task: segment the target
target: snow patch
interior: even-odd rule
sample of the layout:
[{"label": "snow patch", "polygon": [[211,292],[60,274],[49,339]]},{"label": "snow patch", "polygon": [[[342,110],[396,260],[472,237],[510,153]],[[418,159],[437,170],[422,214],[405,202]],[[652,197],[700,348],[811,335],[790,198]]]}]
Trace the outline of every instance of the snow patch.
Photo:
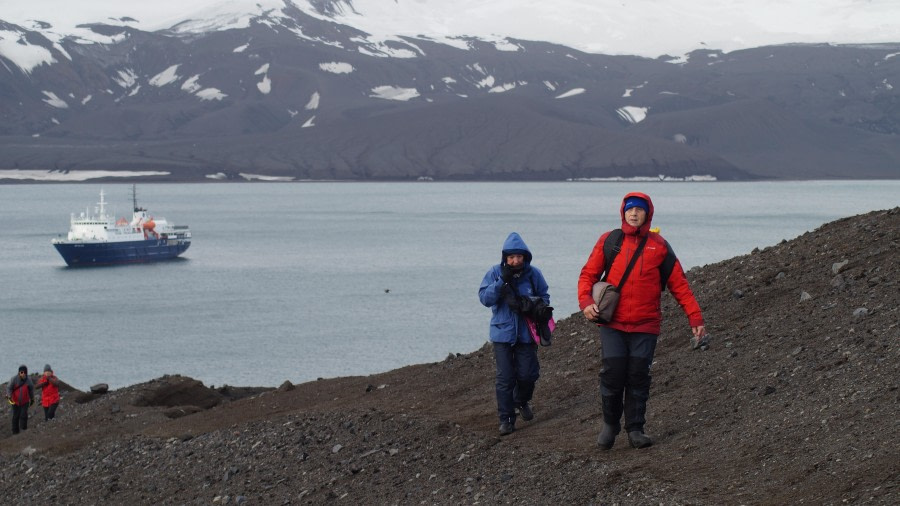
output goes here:
[{"label": "snow patch", "polygon": [[234,54],[235,53],[241,53],[245,51],[249,46],[249,43],[239,46],[233,49]]},{"label": "snow patch", "polygon": [[900,52],[895,53],[888,54],[882,59],[884,60],[888,60],[891,58],[898,56],[900,56]]},{"label": "snow patch", "polygon": [[544,80],[543,83],[550,91],[556,91],[556,86],[552,83],[548,81]]},{"label": "snow patch", "polygon": [[311,96],[309,101],[304,108],[307,110],[315,110],[319,107],[320,97],[319,92],[314,92]]},{"label": "snow patch", "polygon": [[635,90],[631,88],[627,88],[623,94],[622,97],[624,98],[628,98],[632,96],[632,92]]},{"label": "snow patch", "polygon": [[158,176],[165,176],[170,175],[170,172],[153,171],[105,171],[101,170],[89,171],[84,171],[74,170],[65,172],[53,171],[27,170],[14,170],[0,170],[0,179],[47,181],[58,181],[62,182],[77,181],[84,181],[92,179],[113,177],[120,178]]},{"label": "snow patch", "polygon": [[555,97],[557,99],[562,99],[567,98],[585,93],[587,91],[583,88],[575,88],[570,90]]},{"label": "snow patch", "polygon": [[320,63],[319,68],[324,71],[329,72],[336,74],[349,74],[355,70],[351,64],[342,62],[330,62],[326,63]]},{"label": "snow patch", "polygon": [[153,86],[160,87],[170,84],[178,79],[177,70],[180,65],[176,64],[169,67],[149,80],[149,84]]},{"label": "snow patch", "polygon": [[182,84],[181,89],[189,93],[194,93],[200,90],[202,87],[198,82],[200,75],[198,74],[188,79]]},{"label": "snow patch", "polygon": [[266,74],[261,82],[257,83],[257,87],[259,91],[263,94],[269,94],[271,91],[271,81]]},{"label": "snow patch", "polygon": [[114,77],[111,79],[115,82],[122,88],[127,89],[133,86],[137,81],[137,76],[132,69],[125,69],[117,72],[118,78]]},{"label": "snow patch", "polygon": [[378,87],[372,88],[370,97],[389,100],[406,101],[420,96],[416,88],[403,88],[391,86],[380,86]]},{"label": "snow patch", "polygon": [[36,67],[43,64],[52,64],[57,62],[53,57],[50,51],[43,47],[27,43],[24,34],[16,31],[0,30],[0,55],[10,60],[20,68],[24,73],[29,74]]},{"label": "snow patch", "polygon": [[573,182],[712,182],[717,181],[717,177],[710,175],[693,175],[681,177],[668,176],[661,174],[656,177],[645,176],[627,177],[616,176],[612,177],[571,178],[566,179],[566,181]]},{"label": "snow patch", "polygon": [[641,122],[647,117],[648,107],[625,106],[616,110],[619,116],[619,117],[629,123],[634,124]]},{"label": "snow patch", "polygon": [[141,87],[142,86],[138,85],[130,92],[129,92],[127,96],[133,96],[137,94],[141,88]]},{"label": "snow patch", "polygon": [[54,49],[58,51],[64,56],[71,61],[73,59],[72,58],[65,49],[59,42],[54,42],[53,45]]},{"label": "snow patch", "polygon": [[476,82],[476,86],[480,88],[489,87],[493,87],[495,82],[495,80],[493,76],[489,75],[477,83]]},{"label": "snow patch", "polygon": [[53,107],[61,109],[68,109],[68,104],[63,100],[58,97],[52,92],[43,90],[42,92],[47,98],[42,99],[44,102]]},{"label": "snow patch", "polygon": [[315,118],[315,116],[311,116],[301,127],[302,128],[307,128],[315,126],[314,122]]},{"label": "snow patch", "polygon": [[85,105],[87,103],[92,99],[92,95],[88,95],[81,100],[81,105]]},{"label": "snow patch", "polygon": [[490,88],[487,93],[502,93],[516,88],[518,83],[506,83]]},{"label": "snow patch", "polygon": [[254,75],[260,75],[265,74],[268,72],[270,64],[268,62],[260,67],[260,68],[255,71]]},{"label": "snow patch", "polygon": [[264,181],[283,182],[287,182],[292,181],[296,178],[288,176],[269,176],[256,174],[244,173],[239,173],[239,176],[243,178],[248,181],[257,180]]},{"label": "snow patch", "polygon": [[219,89],[215,88],[205,88],[195,93],[195,95],[203,100],[221,100],[227,97],[227,94],[222,93]]},{"label": "snow patch", "polygon": [[688,139],[686,138],[688,137],[683,134],[678,133],[678,134],[673,135],[673,141],[680,144],[686,144]]},{"label": "snow patch", "polygon": [[218,180],[223,180],[227,179],[227,175],[225,173],[219,172],[218,173],[205,175],[205,178],[209,179]]},{"label": "snow patch", "polygon": [[451,77],[447,76],[448,77],[443,77],[442,80],[445,84],[452,84],[457,83],[457,81]]},{"label": "snow patch", "polygon": [[61,124],[60,123],[55,117],[53,118],[51,118],[51,122],[57,125]]}]

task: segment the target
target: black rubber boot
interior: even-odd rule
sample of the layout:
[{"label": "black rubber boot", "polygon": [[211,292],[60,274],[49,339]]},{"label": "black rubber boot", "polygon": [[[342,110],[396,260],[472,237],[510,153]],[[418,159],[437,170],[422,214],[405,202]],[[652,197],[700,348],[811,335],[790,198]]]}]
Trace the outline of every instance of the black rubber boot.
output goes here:
[{"label": "black rubber boot", "polygon": [[628,438],[630,443],[633,448],[645,448],[653,445],[653,441],[650,437],[643,433],[643,431],[638,430],[634,431],[628,432]]},{"label": "black rubber boot", "polygon": [[524,403],[519,408],[519,414],[522,419],[526,421],[531,421],[534,417],[533,411],[528,403]]},{"label": "black rubber boot", "polygon": [[500,424],[499,430],[500,436],[505,436],[510,434],[514,432],[514,424],[511,422],[504,422]]},{"label": "black rubber boot", "polygon": [[609,450],[613,447],[616,437],[619,432],[619,427],[614,426],[604,423],[601,431],[596,442],[600,448],[604,450]]}]

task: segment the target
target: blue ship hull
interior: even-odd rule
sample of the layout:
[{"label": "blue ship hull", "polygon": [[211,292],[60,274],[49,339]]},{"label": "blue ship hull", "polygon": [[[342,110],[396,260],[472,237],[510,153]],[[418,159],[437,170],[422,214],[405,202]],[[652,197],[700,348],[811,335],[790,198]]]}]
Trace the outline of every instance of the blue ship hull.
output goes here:
[{"label": "blue ship hull", "polygon": [[189,241],[174,239],[150,239],[146,240],[122,242],[104,242],[88,243],[82,242],[60,243],[53,244],[69,267],[76,267],[116,265],[153,262],[172,259],[185,252],[190,245]]}]

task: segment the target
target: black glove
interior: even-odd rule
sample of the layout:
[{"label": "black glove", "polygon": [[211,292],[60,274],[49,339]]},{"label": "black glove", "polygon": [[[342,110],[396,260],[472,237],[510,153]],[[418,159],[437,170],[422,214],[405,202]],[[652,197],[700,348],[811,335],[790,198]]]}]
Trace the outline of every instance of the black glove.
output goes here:
[{"label": "black glove", "polygon": [[504,263],[501,266],[500,276],[504,283],[509,284],[513,279],[515,272],[512,267]]},{"label": "black glove", "polygon": [[513,312],[518,313],[521,311],[521,297],[516,294],[514,290],[511,286],[508,285],[504,287],[504,299],[506,303]]}]

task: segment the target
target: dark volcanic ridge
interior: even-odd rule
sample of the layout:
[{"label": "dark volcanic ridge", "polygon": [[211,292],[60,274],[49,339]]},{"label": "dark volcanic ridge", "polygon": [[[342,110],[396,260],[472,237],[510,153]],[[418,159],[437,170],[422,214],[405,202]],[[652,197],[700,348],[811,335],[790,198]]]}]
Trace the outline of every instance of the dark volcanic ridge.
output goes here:
[{"label": "dark volcanic ridge", "polygon": [[[0,55],[0,181],[12,180],[2,171],[156,171],[164,174],[135,178],[144,181],[196,181],[277,178],[288,180],[554,180],[621,177],[714,178],[718,180],[787,179],[891,179],[900,177],[900,101],[894,87],[900,82],[900,45],[783,45],[735,51],[697,50],[680,59],[590,54],[547,42],[515,40],[518,51],[504,51],[483,41],[467,40],[464,48],[445,45],[421,36],[374,47],[358,30],[288,8],[276,19],[254,18],[247,27],[191,35],[104,25],[102,19],[87,28],[111,38],[90,45],[68,37],[54,44],[41,31],[0,22],[0,27],[19,34],[20,51],[49,55],[44,63],[27,69]],[[395,57],[401,47],[408,57]]]},{"label": "dark volcanic ridge", "polygon": [[663,297],[665,320],[654,366],[647,429],[657,443],[646,450],[633,450],[621,438],[609,453],[598,450],[595,443],[600,424],[598,392],[599,350],[597,330],[577,313],[560,321],[551,347],[540,349],[542,372],[534,403],[536,417],[506,438],[498,438],[493,389],[494,366],[489,344],[473,353],[450,355],[443,362],[411,366],[373,376],[340,378],[274,388],[210,388],[191,378],[168,376],[101,395],[66,392],[56,420],[47,423],[35,412],[28,432],[0,440],[0,496],[17,503],[320,504],[342,499],[359,504],[611,504],[897,504],[900,500],[898,381],[900,377],[900,260],[900,207],[835,221],[794,239],[729,260],[692,269],[688,274],[712,335],[709,350],[691,350],[686,319],[669,294]]}]

